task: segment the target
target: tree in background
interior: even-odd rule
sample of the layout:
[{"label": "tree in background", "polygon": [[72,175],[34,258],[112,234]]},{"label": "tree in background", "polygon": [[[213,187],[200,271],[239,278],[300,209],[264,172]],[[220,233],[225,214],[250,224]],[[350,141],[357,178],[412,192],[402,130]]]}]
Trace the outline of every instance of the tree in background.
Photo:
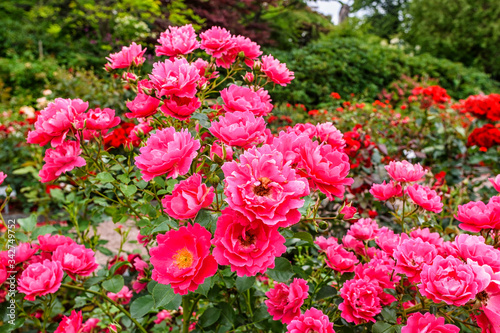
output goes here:
[{"label": "tree in background", "polygon": [[500,79],[500,63],[498,59],[500,52],[500,8],[498,0],[412,0],[409,9],[409,29],[405,36],[406,40],[412,45],[418,48],[420,52],[426,52],[435,56],[461,62],[469,66],[476,66],[492,74],[494,78]]},{"label": "tree in background", "polygon": [[364,15],[365,22],[369,24],[370,26],[369,32],[386,39],[391,39],[401,32],[403,22],[404,12],[408,6],[409,0],[354,0],[351,9],[352,12],[367,12]]}]

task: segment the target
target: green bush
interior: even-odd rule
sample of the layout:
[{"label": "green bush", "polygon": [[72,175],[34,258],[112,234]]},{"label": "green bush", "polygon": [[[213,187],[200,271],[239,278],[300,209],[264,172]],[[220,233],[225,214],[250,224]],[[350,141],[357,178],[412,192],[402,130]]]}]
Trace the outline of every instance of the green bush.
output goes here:
[{"label": "green bush", "polygon": [[447,89],[453,98],[464,98],[469,95],[481,92],[489,93],[498,89],[500,85],[497,81],[492,80],[488,75],[475,69],[468,68],[460,64],[426,55],[413,56],[406,54],[401,50],[382,45],[378,40],[369,40],[369,36],[349,36],[345,37],[337,35],[327,36],[300,49],[295,49],[289,52],[275,50],[271,51],[294,72],[296,79],[286,87],[277,87],[272,94],[275,102],[303,103],[311,107],[328,102],[330,92],[337,92],[344,96],[352,93],[366,97],[373,98],[385,87],[403,75],[413,75],[427,76],[438,79],[440,85]]}]

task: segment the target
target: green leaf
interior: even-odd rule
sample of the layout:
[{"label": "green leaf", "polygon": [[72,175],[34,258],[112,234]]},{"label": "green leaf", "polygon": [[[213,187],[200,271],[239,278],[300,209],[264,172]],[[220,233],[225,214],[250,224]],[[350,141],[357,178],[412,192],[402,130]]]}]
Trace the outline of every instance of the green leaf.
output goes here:
[{"label": "green leaf", "polygon": [[155,303],[155,307],[161,307],[167,304],[173,300],[175,295],[175,294],[171,286],[158,283],[154,288],[152,293],[153,299]]},{"label": "green leaf", "polygon": [[313,238],[311,234],[307,232],[296,232],[293,237],[299,239],[306,241],[309,243],[314,244],[314,242]]},{"label": "green leaf", "polygon": [[170,230],[169,224],[165,221],[153,229],[152,233],[162,232],[166,232]]},{"label": "green leaf", "polygon": [[134,185],[129,185],[121,184],[120,187],[125,196],[130,197],[134,195],[137,191],[137,187]]},{"label": "green leaf", "polygon": [[205,283],[201,284],[195,292],[202,295],[207,296],[209,291],[211,288],[213,284],[213,281],[211,277],[207,277],[204,282]]},{"label": "green leaf", "polygon": [[104,247],[100,246],[96,247],[96,249],[105,255],[110,256],[114,254],[108,249]]},{"label": "green leaf", "polygon": [[28,242],[29,240],[28,236],[25,234],[21,232],[17,231],[16,230],[15,235],[16,240],[23,242]]},{"label": "green leaf", "polygon": [[386,321],[393,324],[396,324],[397,320],[397,314],[396,310],[388,307],[384,307],[381,312],[381,314]]},{"label": "green leaf", "polygon": [[37,222],[37,218],[36,214],[31,214],[29,217],[25,218],[18,219],[18,222],[22,229],[26,231],[27,232],[31,232],[35,227]]},{"label": "green leaf", "polygon": [[211,124],[208,118],[207,114],[201,113],[193,113],[191,116],[191,118],[198,120],[200,125],[205,128],[208,129],[211,127]]},{"label": "green leaf", "polygon": [[63,192],[62,190],[58,188],[55,188],[50,190],[50,196],[56,201],[60,202],[64,202],[65,201],[65,197]]},{"label": "green leaf", "polygon": [[280,282],[285,282],[289,280],[294,274],[294,272],[290,263],[287,259],[281,257],[277,257],[275,261],[275,268],[273,269],[268,269],[267,271],[267,275],[274,280]]},{"label": "green leaf", "polygon": [[198,322],[199,323],[201,327],[207,327],[215,323],[219,318],[221,314],[221,310],[220,309],[211,307],[204,311]]},{"label": "green leaf", "polygon": [[57,230],[54,226],[50,225],[45,225],[35,229],[32,234],[32,239],[34,239],[38,237],[40,235],[50,234],[55,231],[57,231]]},{"label": "green leaf", "polygon": [[181,304],[182,300],[182,296],[176,293],[172,301],[171,301],[163,307],[168,310],[178,310]]},{"label": "green leaf", "polygon": [[102,182],[103,183],[113,182],[115,180],[111,174],[107,172],[102,172],[98,174],[97,173],[96,179]]},{"label": "green leaf", "polygon": [[123,276],[119,275],[115,275],[109,280],[104,281],[102,284],[103,287],[110,292],[115,293],[117,293],[122,289],[124,285],[124,281]]},{"label": "green leaf", "polygon": [[248,277],[244,276],[246,277],[237,277],[236,280],[236,286],[237,290],[241,293],[244,292],[250,288],[254,285],[256,279],[255,276]]},{"label": "green leaf", "polygon": [[315,299],[316,301],[331,297],[337,294],[337,290],[331,286],[327,285],[325,285],[319,290],[315,296]]},{"label": "green leaf", "polygon": [[152,296],[151,295],[148,295],[137,298],[135,301],[133,301],[130,307],[130,313],[132,317],[136,318],[140,318],[147,314],[150,310],[154,308],[154,301]]},{"label": "green leaf", "polygon": [[94,285],[104,280],[105,277],[103,276],[98,276],[94,277],[91,277],[84,282],[84,287],[87,289],[93,285]]},{"label": "green leaf", "polygon": [[382,321],[377,321],[372,327],[372,333],[395,333],[400,332],[401,326],[399,325],[394,325],[394,326]]}]

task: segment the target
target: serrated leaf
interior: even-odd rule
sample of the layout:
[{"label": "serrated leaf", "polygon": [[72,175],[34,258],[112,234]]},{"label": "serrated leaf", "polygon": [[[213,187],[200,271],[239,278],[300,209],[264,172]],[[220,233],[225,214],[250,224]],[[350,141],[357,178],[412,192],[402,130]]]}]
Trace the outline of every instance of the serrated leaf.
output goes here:
[{"label": "serrated leaf", "polygon": [[250,276],[252,277],[243,276],[245,277],[238,277],[236,278],[236,282],[235,284],[237,289],[240,293],[244,292],[249,289],[253,286],[256,280],[255,276]]},{"label": "serrated leaf", "polygon": [[112,175],[108,172],[102,172],[98,174],[97,173],[96,179],[102,182],[103,183],[113,182],[115,180]]},{"label": "serrated leaf", "polygon": [[137,187],[134,185],[129,185],[121,184],[120,187],[125,196],[130,197],[134,195],[137,191]]},{"label": "serrated leaf", "polygon": [[104,280],[106,278],[103,276],[98,276],[94,277],[91,277],[84,282],[84,287],[87,289],[93,285],[94,285]]},{"label": "serrated leaf", "polygon": [[205,283],[201,284],[195,292],[202,295],[207,296],[210,289],[211,289],[213,282],[212,278],[211,277],[207,277],[204,282]]},{"label": "serrated leaf", "polygon": [[268,269],[266,273],[271,278],[276,281],[281,282],[285,282],[289,280],[294,274],[294,272],[290,263],[287,259],[281,257],[277,257],[275,261],[275,268],[273,269]]},{"label": "serrated leaf", "polygon": [[381,314],[385,320],[386,321],[393,324],[396,324],[397,320],[397,314],[396,310],[388,307],[384,307],[381,312]]},{"label": "serrated leaf", "polygon": [[140,297],[133,301],[130,307],[130,313],[132,317],[136,318],[140,318],[142,317],[150,311],[154,306],[154,301],[152,296],[151,295],[148,295]]},{"label": "serrated leaf", "polygon": [[201,327],[207,327],[213,324],[218,320],[220,316],[222,311],[220,309],[211,307],[211,308],[206,309],[202,315],[199,319],[198,323],[199,323]]},{"label": "serrated leaf", "polygon": [[193,113],[191,116],[191,118],[198,120],[200,125],[205,128],[208,129],[210,129],[211,125],[207,115],[203,113]]},{"label": "serrated leaf", "polygon": [[175,294],[171,286],[158,283],[153,289],[152,295],[155,303],[155,307],[160,307],[164,306],[173,300],[175,296]]},{"label": "serrated leaf", "polygon": [[57,230],[54,226],[50,225],[46,225],[36,228],[35,229],[32,233],[32,239],[34,239],[41,235],[50,234],[55,231],[57,231]]},{"label": "serrated leaf", "polygon": [[320,300],[334,296],[337,294],[337,290],[331,286],[327,285],[325,285],[316,293],[315,300]]},{"label": "serrated leaf", "polygon": [[31,214],[29,217],[25,218],[18,219],[17,221],[21,227],[21,228],[27,232],[31,232],[35,227],[37,222],[37,218],[36,214]]},{"label": "serrated leaf", "polygon": [[102,284],[103,287],[110,292],[114,293],[118,293],[122,289],[124,285],[124,281],[123,276],[119,275],[115,275],[109,280],[104,281]]},{"label": "serrated leaf", "polygon": [[293,237],[299,239],[303,240],[309,243],[313,244],[314,242],[313,238],[311,234],[307,232],[296,232]]}]

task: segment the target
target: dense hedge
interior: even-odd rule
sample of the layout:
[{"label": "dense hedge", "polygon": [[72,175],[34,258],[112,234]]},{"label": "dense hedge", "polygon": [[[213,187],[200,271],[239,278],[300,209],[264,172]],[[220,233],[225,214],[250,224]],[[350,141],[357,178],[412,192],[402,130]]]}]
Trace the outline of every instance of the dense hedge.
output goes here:
[{"label": "dense hedge", "polygon": [[403,75],[426,75],[430,77],[439,79],[439,84],[449,90],[450,95],[455,98],[464,98],[469,95],[482,91],[488,93],[499,89],[500,83],[491,79],[487,74],[444,59],[438,59],[428,55],[411,56],[406,54],[401,50],[382,45],[378,42],[366,41],[358,37],[326,37],[319,41],[289,52],[272,51],[280,60],[286,63],[289,68],[295,72],[296,79],[285,88],[279,86],[274,90],[273,95],[275,101],[299,102],[310,106],[314,106],[329,101],[329,94],[333,91],[337,92],[344,96],[351,93],[371,98],[376,96],[382,89]]}]

